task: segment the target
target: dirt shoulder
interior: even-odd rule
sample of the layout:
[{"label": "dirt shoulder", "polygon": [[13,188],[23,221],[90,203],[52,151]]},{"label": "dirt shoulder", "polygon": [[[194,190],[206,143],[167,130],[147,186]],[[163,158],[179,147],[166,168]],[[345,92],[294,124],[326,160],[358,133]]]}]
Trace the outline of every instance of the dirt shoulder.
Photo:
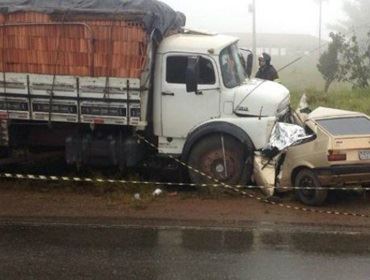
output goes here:
[{"label": "dirt shoulder", "polygon": [[[304,207],[293,200],[285,200],[282,205],[273,205],[260,202],[255,199],[235,197],[230,195],[206,196],[202,195],[197,192],[164,192],[161,196],[154,198],[148,193],[140,200],[135,200],[132,193],[112,192],[90,192],[61,189],[53,190],[40,188],[40,190],[26,189],[8,185],[4,188],[1,184],[0,193],[0,219],[13,220],[25,218],[30,219],[50,219],[57,218],[92,219],[96,218],[109,220],[124,221],[132,220],[153,223],[157,221],[180,225],[215,225],[240,226],[251,223],[287,223],[291,224],[337,226],[370,228],[370,218],[352,217],[339,214],[335,215],[305,212],[300,208]],[[366,215],[370,214],[370,206],[369,199],[363,195],[356,195],[348,198],[342,198],[334,202],[329,202],[327,206],[316,209],[327,211],[352,212]]]}]

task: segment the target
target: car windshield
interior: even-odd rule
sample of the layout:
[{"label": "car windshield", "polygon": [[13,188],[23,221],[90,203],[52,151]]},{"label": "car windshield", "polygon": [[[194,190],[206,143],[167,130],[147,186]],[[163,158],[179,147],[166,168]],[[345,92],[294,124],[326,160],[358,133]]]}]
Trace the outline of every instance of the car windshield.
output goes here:
[{"label": "car windshield", "polygon": [[358,135],[370,135],[370,120],[365,117],[352,117],[350,118],[340,118],[324,120],[319,120],[316,122],[334,136]]},{"label": "car windshield", "polygon": [[220,55],[221,68],[224,85],[229,88],[233,88],[241,85],[245,81],[246,77],[246,73],[243,64],[241,56],[238,49],[237,44],[233,44],[222,51]]}]

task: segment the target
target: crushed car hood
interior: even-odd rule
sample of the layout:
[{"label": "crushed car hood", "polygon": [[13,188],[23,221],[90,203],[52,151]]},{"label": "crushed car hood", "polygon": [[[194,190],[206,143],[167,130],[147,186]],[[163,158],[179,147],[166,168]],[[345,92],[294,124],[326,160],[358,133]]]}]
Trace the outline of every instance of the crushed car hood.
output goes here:
[{"label": "crushed car hood", "polygon": [[290,103],[290,94],[288,89],[279,83],[255,79],[247,81],[245,84],[235,89],[234,102],[234,109],[237,114],[248,116],[276,116],[284,114],[288,110]]}]

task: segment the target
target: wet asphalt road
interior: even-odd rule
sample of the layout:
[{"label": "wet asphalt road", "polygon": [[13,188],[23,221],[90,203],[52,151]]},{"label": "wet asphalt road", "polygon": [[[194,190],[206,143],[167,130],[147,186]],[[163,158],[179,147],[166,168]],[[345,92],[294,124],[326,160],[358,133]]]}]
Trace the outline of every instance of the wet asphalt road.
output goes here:
[{"label": "wet asphalt road", "polygon": [[160,228],[130,227],[118,225],[37,224],[28,223],[18,224],[0,223],[0,279],[337,279],[370,279],[370,233],[336,232],[309,230],[299,227],[277,228],[273,226],[255,227],[250,229]]}]

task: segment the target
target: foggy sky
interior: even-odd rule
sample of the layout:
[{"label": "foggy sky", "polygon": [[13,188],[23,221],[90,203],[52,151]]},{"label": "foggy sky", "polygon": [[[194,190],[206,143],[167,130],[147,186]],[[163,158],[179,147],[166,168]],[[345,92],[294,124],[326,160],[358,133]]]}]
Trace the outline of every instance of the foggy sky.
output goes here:
[{"label": "foggy sky", "polygon": [[[221,33],[230,32],[239,32],[248,33],[252,31],[252,16],[248,11],[248,7],[252,0],[229,0],[225,1],[207,0],[162,0],[176,10],[184,12],[187,17],[187,26],[192,28],[219,32]],[[319,20],[318,6],[315,0],[256,0],[257,12],[257,33],[289,33],[308,34],[318,36]],[[337,20],[345,17],[342,8],[343,0],[327,0],[323,6],[323,36],[326,38],[329,32],[328,25],[336,22]]]}]

